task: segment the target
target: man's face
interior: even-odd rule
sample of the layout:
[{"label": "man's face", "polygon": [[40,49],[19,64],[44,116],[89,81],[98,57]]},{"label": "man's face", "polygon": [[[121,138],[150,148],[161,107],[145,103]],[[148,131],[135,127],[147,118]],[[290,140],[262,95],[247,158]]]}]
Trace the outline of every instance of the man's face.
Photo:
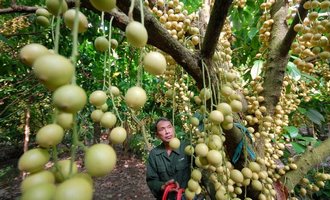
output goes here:
[{"label": "man's face", "polygon": [[175,130],[171,123],[172,122],[166,121],[159,121],[157,125],[157,137],[164,142],[168,142],[173,138],[175,137]]}]

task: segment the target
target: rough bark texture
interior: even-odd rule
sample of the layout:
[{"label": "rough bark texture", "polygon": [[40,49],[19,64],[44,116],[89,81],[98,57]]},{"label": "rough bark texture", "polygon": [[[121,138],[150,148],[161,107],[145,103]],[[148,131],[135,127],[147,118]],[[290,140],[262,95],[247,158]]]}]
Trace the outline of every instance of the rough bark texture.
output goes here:
[{"label": "rough bark texture", "polygon": [[285,176],[283,176],[281,180],[285,185],[288,189],[288,191],[291,191],[308,172],[309,171],[318,164],[325,160],[329,155],[330,149],[330,138],[328,138],[328,139],[321,143],[318,147],[309,149],[295,162],[298,168],[285,174]]}]

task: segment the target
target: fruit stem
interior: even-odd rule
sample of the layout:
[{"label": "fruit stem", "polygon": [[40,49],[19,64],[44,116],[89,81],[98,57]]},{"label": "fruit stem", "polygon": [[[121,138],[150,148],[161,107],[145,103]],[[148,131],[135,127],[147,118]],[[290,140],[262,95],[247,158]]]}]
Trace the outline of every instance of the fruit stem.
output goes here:
[{"label": "fruit stem", "polygon": [[144,25],[144,9],[142,0],[140,0],[140,6],[141,20],[142,25]]},{"label": "fruit stem", "polygon": [[73,164],[75,161],[76,154],[77,148],[79,144],[79,141],[77,127],[77,114],[75,114],[77,113],[73,114],[73,129],[72,138],[71,155],[70,173],[69,174],[73,173],[72,172],[72,168]]},{"label": "fruit stem", "polygon": [[131,3],[128,14],[129,20],[130,22],[135,20],[133,18],[133,13],[135,2],[135,0],[132,0]]},{"label": "fruit stem", "polygon": [[54,50],[57,55],[58,52],[59,41],[60,33],[60,27],[61,17],[59,15],[56,17],[56,21],[55,34],[54,49]]}]

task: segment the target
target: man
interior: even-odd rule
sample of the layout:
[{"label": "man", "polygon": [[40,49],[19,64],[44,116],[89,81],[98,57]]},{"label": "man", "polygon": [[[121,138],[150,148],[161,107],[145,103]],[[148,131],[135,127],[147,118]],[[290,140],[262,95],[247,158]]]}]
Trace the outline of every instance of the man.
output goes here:
[{"label": "man", "polygon": [[[176,150],[172,150],[169,146],[169,141],[175,137],[175,129],[172,124],[170,120],[166,118],[161,118],[156,121],[154,130],[156,135],[162,142],[160,145],[151,150],[148,158],[147,165],[147,172],[146,179],[148,186],[153,194],[156,198],[158,200],[162,199],[162,196],[164,192],[166,185],[173,182],[179,185],[180,188],[187,188],[187,183],[190,178],[190,157],[184,154],[184,149],[187,144],[181,141],[180,147]],[[170,199],[175,199],[175,197],[170,197]]]}]

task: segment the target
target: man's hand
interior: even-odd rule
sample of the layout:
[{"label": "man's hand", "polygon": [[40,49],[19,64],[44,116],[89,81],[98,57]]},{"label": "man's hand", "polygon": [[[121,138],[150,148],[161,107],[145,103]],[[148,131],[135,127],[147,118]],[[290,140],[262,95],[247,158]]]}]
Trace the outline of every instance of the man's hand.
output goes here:
[{"label": "man's hand", "polygon": [[179,183],[174,180],[175,179],[170,179],[170,180],[164,183],[161,187],[162,192],[164,189],[165,191],[166,186],[172,183],[175,183],[178,189],[179,187]]}]

